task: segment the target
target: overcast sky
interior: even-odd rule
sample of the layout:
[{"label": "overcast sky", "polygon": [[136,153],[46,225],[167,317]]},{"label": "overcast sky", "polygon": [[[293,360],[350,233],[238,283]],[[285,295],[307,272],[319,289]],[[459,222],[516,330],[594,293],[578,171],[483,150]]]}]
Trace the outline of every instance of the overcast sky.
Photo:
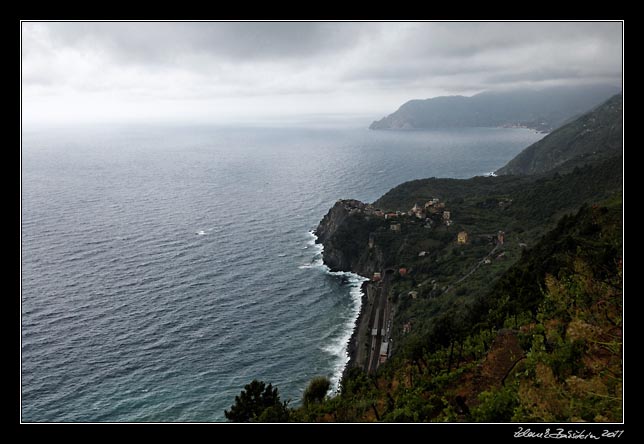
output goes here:
[{"label": "overcast sky", "polygon": [[22,22],[22,78],[23,124],[125,120],[134,121],[220,122],[282,118],[308,114],[334,114],[357,113],[376,119],[395,110],[406,100],[452,94],[472,95],[483,90],[527,86],[536,88],[558,84],[601,83],[622,84],[622,23],[593,23],[385,22],[189,23],[94,23],[80,22],[66,23]]}]

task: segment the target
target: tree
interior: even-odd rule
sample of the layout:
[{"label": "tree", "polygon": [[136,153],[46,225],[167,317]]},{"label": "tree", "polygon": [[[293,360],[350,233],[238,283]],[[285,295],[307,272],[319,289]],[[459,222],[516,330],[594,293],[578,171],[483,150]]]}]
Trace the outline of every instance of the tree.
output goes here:
[{"label": "tree", "polygon": [[326,395],[329,389],[330,385],[330,381],[327,377],[323,376],[319,376],[313,378],[305,390],[303,396],[303,403],[305,406],[314,403],[318,403],[322,401]]},{"label": "tree", "polygon": [[224,412],[226,418],[232,422],[284,422],[288,421],[290,414],[289,410],[287,406],[288,401],[281,403],[277,388],[273,388],[271,384],[266,385],[263,381],[253,380],[251,383],[246,385],[239,395],[235,397],[235,402],[231,407],[230,411],[226,410]]}]

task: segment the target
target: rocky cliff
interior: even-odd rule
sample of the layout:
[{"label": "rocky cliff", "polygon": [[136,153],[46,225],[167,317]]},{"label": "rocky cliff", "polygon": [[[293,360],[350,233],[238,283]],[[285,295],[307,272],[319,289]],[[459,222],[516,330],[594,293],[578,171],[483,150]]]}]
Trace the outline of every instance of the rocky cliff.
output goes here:
[{"label": "rocky cliff", "polygon": [[369,205],[356,200],[338,200],[323,218],[315,231],[317,242],[324,246],[323,256],[325,264],[333,271],[350,271],[366,277],[371,277],[374,271],[380,271],[383,265],[383,254],[377,246],[369,249],[369,240],[370,234],[378,230],[383,230],[385,225],[384,219],[371,214]]}]

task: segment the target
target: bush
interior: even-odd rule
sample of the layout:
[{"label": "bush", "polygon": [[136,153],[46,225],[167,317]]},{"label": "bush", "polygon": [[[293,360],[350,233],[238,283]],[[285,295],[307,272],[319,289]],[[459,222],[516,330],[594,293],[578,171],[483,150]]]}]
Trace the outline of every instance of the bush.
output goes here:
[{"label": "bush", "polygon": [[281,402],[277,388],[273,388],[271,384],[266,385],[263,381],[253,380],[251,383],[246,385],[239,396],[235,396],[235,402],[231,407],[230,411],[226,410],[224,412],[226,418],[232,422],[284,422],[288,421],[290,413],[286,402]]},{"label": "bush", "polygon": [[483,392],[479,396],[480,404],[476,407],[472,409],[472,416],[475,422],[510,422],[514,414],[514,410],[519,404],[516,388],[511,386],[501,387],[503,388]]},{"label": "bush", "polygon": [[318,403],[324,400],[325,396],[329,389],[330,385],[330,381],[327,377],[323,376],[319,376],[313,378],[305,390],[303,396],[303,404],[306,406],[312,403]]}]

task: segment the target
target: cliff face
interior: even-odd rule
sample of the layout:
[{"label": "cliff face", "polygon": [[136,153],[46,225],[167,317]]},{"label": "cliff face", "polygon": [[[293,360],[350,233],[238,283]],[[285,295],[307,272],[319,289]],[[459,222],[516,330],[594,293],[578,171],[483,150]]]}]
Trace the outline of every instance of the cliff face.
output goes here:
[{"label": "cliff face", "polygon": [[383,264],[383,254],[377,246],[369,248],[369,235],[384,226],[384,219],[369,215],[368,205],[356,200],[339,200],[326,214],[315,231],[318,238],[316,242],[324,246],[323,256],[325,264],[333,271],[350,271],[366,277],[371,277],[374,271],[381,269]]}]

